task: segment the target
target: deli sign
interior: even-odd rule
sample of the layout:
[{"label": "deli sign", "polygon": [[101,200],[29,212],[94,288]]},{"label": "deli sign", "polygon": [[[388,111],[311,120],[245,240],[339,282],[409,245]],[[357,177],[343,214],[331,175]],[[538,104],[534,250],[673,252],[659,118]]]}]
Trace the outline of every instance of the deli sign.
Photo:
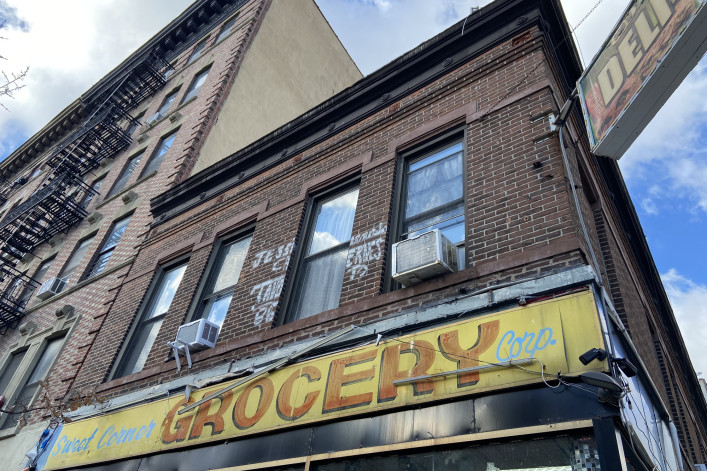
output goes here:
[{"label": "deli sign", "polygon": [[[186,403],[184,395],[180,394],[124,410],[66,424],[61,427],[48,447],[46,469],[60,469],[172,450],[216,441],[231,440],[257,433],[325,420],[335,419],[508,387],[541,382],[541,365],[545,365],[546,371],[572,375],[587,369],[577,358],[588,349],[603,346],[599,321],[592,293],[587,291],[474,318],[374,344],[374,335],[369,345],[288,366],[234,388],[184,414],[177,413]],[[423,378],[428,375],[529,358],[538,359],[520,367],[503,367],[478,371],[465,371],[441,377]],[[232,383],[222,384],[192,393],[191,403]],[[602,369],[607,365],[594,361],[590,367]],[[410,378],[416,378],[410,382],[399,382]]]},{"label": "deli sign", "polygon": [[578,82],[578,87],[588,133],[593,152],[598,155],[620,158],[703,55],[707,47],[707,9],[700,0],[633,0],[610,36]]}]

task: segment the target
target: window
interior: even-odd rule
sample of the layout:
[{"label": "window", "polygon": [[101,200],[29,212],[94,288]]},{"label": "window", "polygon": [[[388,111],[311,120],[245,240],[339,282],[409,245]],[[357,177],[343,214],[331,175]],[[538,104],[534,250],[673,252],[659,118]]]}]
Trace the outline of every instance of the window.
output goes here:
[{"label": "window", "polygon": [[295,279],[296,283],[288,310],[287,322],[289,322],[314,315],[321,312],[338,307],[358,197],[358,187],[349,188],[315,202],[312,210],[309,228]]},{"label": "window", "polygon": [[142,152],[130,158],[127,162],[116,182],[111,190],[106,197],[110,197],[120,192],[124,188],[134,172],[145,152]]},{"label": "window", "polygon": [[163,117],[166,115],[175,99],[177,94],[179,90],[175,88],[175,90],[169,93],[164,99],[160,107],[157,112],[157,113]]},{"label": "window", "polygon": [[144,111],[134,118],[134,120],[129,122],[129,125],[126,131],[127,136],[132,136],[136,129],[141,125],[140,120],[144,117],[145,111]]},{"label": "window", "polygon": [[58,277],[64,281],[57,292],[63,291],[72,275],[80,263],[87,251],[93,239],[93,236],[80,242],[78,246],[62,270]]},{"label": "window", "polygon": [[207,41],[208,40],[204,40],[197,44],[191,54],[187,62],[187,65],[192,63],[200,57],[206,45]]},{"label": "window", "polygon": [[399,240],[403,240],[433,229],[438,228],[457,248],[458,268],[462,269],[465,265],[464,245],[465,241],[464,163],[462,139],[458,138],[454,141],[445,141],[432,147],[428,147],[420,153],[416,153],[405,161],[400,234]]},{"label": "window", "polygon": [[[64,336],[48,340],[42,353],[28,378],[21,389],[17,393],[14,398],[5,408],[6,410],[12,408],[16,411],[22,411],[20,406],[29,407],[40,386],[40,382],[44,380],[51,367],[54,362],[63,343]],[[0,430],[6,430],[16,427],[18,415],[3,414],[3,416],[0,420],[5,419],[0,428]],[[19,366],[19,361],[15,367]],[[15,360],[14,356],[11,361]]]},{"label": "window", "polygon": [[200,298],[197,314],[199,318],[204,318],[222,327],[235,287],[238,281],[251,240],[252,236],[248,236],[222,244],[219,248],[208,279]]},{"label": "window", "polygon": [[[54,259],[52,258],[42,262],[32,277],[33,279],[41,284],[46,274],[49,270],[51,266]],[[31,288],[26,288],[22,293],[20,297],[21,303],[23,305],[27,303],[31,297],[35,290]],[[0,394],[4,390],[0,387]]]},{"label": "window", "polygon": [[209,73],[209,69],[206,69],[196,75],[188,89],[182,101],[182,103],[186,102],[194,97],[198,94],[200,89],[204,83]]},{"label": "window", "polygon": [[89,268],[85,277],[88,278],[96,275],[102,272],[106,266],[114,250],[122,236],[131,218],[128,216],[114,223],[103,245],[97,254],[94,260]]},{"label": "window", "polygon": [[88,192],[82,201],[81,205],[84,209],[88,206],[94,197],[94,196],[98,194],[101,186],[104,180],[104,176],[94,181],[91,186],[92,192]]},{"label": "window", "polygon": [[187,264],[185,262],[176,266],[171,267],[162,271],[150,291],[147,303],[141,313],[137,324],[134,329],[131,338],[113,377],[116,378],[136,373],[142,370],[167,312],[183,277]]},{"label": "window", "polygon": [[[11,354],[10,358],[5,367],[0,375],[0,394],[4,394],[8,391],[8,387],[11,380],[14,376],[18,369],[27,351],[26,347],[25,349]],[[0,415],[0,420],[2,418]]]},{"label": "window", "polygon": [[157,149],[146,166],[141,175],[147,175],[158,169],[162,161],[164,156],[167,152],[171,146],[175,138],[177,131],[174,131],[173,133],[161,139]]},{"label": "window", "polygon": [[229,35],[232,29],[235,24],[237,18],[237,14],[224,23],[218,36],[215,42],[217,43]]}]

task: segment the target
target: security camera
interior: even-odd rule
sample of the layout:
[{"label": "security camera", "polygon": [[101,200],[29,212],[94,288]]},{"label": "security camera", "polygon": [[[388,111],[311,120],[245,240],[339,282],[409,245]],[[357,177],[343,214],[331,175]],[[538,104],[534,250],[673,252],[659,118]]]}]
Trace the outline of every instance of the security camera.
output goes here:
[{"label": "security camera", "polygon": [[583,365],[587,365],[592,361],[596,359],[603,360],[607,358],[607,353],[605,350],[597,348],[592,348],[580,356],[579,359]]}]

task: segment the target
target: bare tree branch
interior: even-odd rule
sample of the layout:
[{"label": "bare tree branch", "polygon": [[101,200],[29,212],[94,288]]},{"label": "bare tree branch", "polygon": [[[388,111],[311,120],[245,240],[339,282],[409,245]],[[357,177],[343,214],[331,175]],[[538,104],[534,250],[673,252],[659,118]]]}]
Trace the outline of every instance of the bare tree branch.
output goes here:
[{"label": "bare tree branch", "polygon": [[[30,68],[28,67],[18,72],[13,72],[7,73],[3,70],[0,70],[1,77],[0,82],[0,98],[5,97],[14,98],[14,93],[26,86],[22,83],[25,79]],[[0,106],[7,111],[10,110],[0,101]],[[5,19],[0,24],[0,30],[5,26]],[[0,60],[7,60],[7,58],[0,54]],[[7,39],[7,38],[0,36],[0,40]]]}]

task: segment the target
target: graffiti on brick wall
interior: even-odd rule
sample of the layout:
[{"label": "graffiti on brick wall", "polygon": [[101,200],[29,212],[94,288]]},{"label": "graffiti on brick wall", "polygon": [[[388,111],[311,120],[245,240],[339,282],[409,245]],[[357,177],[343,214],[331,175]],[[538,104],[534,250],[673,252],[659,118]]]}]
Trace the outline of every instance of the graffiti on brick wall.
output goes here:
[{"label": "graffiti on brick wall", "polygon": [[387,231],[387,226],[382,223],[379,223],[368,231],[354,235],[351,239],[346,265],[346,269],[350,277],[351,281],[366,275],[368,272],[370,263],[380,260],[383,255],[384,236]]},{"label": "graffiti on brick wall", "polygon": [[[274,320],[278,302],[283,288],[285,276],[283,274],[254,286],[249,293],[256,296],[256,303],[250,308],[254,315],[254,323],[256,326],[264,323],[268,323]],[[287,268],[292,251],[294,246],[294,242],[290,242],[273,249],[266,250],[256,253],[252,268],[265,267],[269,266],[270,270],[274,272],[284,272]]]},{"label": "graffiti on brick wall", "polygon": [[280,246],[275,249],[265,250],[260,252],[255,255],[255,260],[253,264],[253,268],[257,268],[262,265],[272,264],[271,269],[274,271],[278,271],[286,269],[294,245],[293,241]]},{"label": "graffiti on brick wall", "polygon": [[256,304],[250,308],[254,315],[254,324],[259,325],[265,322],[273,322],[277,305],[284,283],[285,276],[283,275],[276,278],[268,280],[253,287],[250,292],[251,295],[256,295]]}]

